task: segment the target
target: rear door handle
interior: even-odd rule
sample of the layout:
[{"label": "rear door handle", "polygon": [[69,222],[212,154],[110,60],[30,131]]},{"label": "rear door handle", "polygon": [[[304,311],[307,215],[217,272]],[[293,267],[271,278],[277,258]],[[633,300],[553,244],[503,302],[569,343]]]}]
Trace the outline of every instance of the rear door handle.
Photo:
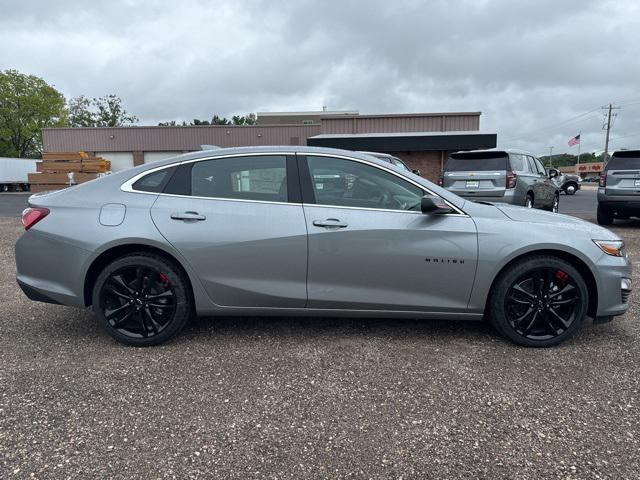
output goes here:
[{"label": "rear door handle", "polygon": [[332,218],[322,220],[314,220],[313,223],[314,226],[329,228],[345,228],[349,225],[345,222],[343,222],[338,219]]},{"label": "rear door handle", "polygon": [[203,221],[207,219],[205,215],[198,214],[198,212],[190,211],[185,212],[175,212],[171,214],[171,218],[175,220],[192,221]]}]

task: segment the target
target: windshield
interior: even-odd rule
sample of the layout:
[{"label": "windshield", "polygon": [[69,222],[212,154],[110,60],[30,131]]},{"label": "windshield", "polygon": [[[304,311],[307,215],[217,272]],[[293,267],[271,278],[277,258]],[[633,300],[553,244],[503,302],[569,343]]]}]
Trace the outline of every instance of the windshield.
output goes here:
[{"label": "windshield", "polygon": [[640,169],[640,151],[633,151],[631,152],[616,152],[610,159],[606,166],[606,170],[621,170]]},{"label": "windshield", "polygon": [[496,171],[507,170],[507,156],[497,156],[494,154],[473,154],[454,154],[450,156],[445,166],[444,171]]}]

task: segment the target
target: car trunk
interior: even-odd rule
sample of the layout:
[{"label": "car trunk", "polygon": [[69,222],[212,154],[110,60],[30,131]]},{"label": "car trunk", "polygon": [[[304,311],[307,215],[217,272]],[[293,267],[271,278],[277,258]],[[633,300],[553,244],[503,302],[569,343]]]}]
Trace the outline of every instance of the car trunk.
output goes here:
[{"label": "car trunk", "polygon": [[504,196],[508,163],[508,157],[507,153],[485,152],[469,152],[465,153],[455,153],[450,156],[445,166],[443,176],[443,186],[454,193],[462,196],[497,197]]},{"label": "car trunk", "polygon": [[636,151],[628,152],[616,152],[609,161],[606,167],[606,195],[640,195],[640,152]]}]

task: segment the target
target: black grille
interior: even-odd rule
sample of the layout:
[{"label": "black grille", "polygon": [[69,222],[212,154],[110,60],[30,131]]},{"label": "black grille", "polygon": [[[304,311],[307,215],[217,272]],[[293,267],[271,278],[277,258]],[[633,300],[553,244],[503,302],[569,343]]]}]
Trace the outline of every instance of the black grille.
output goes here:
[{"label": "black grille", "polygon": [[631,293],[631,290],[621,290],[621,298],[623,303],[628,303],[628,300]]}]

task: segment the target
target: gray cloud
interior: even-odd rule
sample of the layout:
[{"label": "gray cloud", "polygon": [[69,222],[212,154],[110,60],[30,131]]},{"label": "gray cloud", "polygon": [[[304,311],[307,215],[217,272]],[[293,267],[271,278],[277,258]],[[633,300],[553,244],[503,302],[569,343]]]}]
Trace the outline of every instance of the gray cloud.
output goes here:
[{"label": "gray cloud", "polygon": [[611,101],[622,103],[612,135],[614,147],[640,146],[640,63],[638,59],[640,7],[636,1],[547,0],[516,2],[505,0],[464,1],[302,0],[291,2],[272,0],[225,1],[132,1],[89,2],[63,1],[0,1],[0,66],[40,75],[69,97],[85,94],[91,97],[115,92],[144,123],[154,124],[161,120],[207,118],[216,113],[226,115],[264,110],[340,108],[357,109],[364,113],[482,110],[482,129],[498,132],[500,145],[526,148],[541,154],[552,144],[558,151],[569,151],[565,141],[582,130],[584,150],[603,148],[601,106]]}]

